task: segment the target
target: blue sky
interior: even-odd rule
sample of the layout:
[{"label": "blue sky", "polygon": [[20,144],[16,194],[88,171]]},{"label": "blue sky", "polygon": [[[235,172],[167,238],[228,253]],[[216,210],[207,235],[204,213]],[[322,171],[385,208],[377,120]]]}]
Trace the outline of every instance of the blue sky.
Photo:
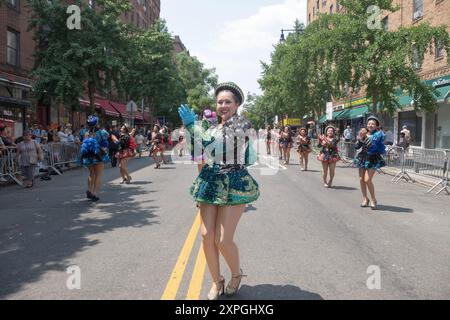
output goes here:
[{"label": "blue sky", "polygon": [[170,32],[174,35],[179,35],[188,50],[209,68],[215,67],[220,81],[233,81],[239,84],[245,92],[261,93],[257,82],[261,72],[260,61],[270,62],[270,54],[273,50],[273,45],[278,43],[280,36],[281,29],[291,29],[296,18],[306,24],[306,0],[226,0],[222,1],[214,0],[194,0],[190,1],[170,0],[161,0],[161,18],[166,20]]}]

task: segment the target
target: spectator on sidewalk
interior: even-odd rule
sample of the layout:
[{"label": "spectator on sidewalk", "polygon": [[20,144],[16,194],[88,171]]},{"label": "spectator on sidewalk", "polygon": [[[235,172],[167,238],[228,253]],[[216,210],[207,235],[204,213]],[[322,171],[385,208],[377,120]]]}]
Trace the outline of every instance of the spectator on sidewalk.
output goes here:
[{"label": "spectator on sidewalk", "polygon": [[139,153],[139,158],[143,157],[142,156],[142,154],[145,138],[140,131],[136,134],[135,140],[137,148],[136,151],[138,155]]},{"label": "spectator on sidewalk", "polygon": [[409,145],[410,142],[411,144],[411,133],[407,126],[405,124],[402,128],[401,133],[404,133],[405,136],[404,137]]},{"label": "spectator on sidewalk", "polygon": [[354,138],[352,128],[349,126],[347,126],[344,132],[344,136],[345,142],[352,142]]},{"label": "spectator on sidewalk", "polygon": [[401,132],[400,135],[400,140],[398,144],[396,145],[399,147],[403,148],[404,150],[408,149],[410,145],[407,138],[406,139],[406,134],[403,132]]},{"label": "spectator on sidewalk", "polygon": [[58,126],[57,133],[58,139],[59,137],[59,142],[63,143],[67,143],[68,141],[68,136],[64,131],[62,127],[63,126]]},{"label": "spectator on sidewalk", "polygon": [[388,145],[393,146],[394,144],[394,135],[392,131],[388,128],[382,128],[383,132],[384,130],[385,138],[385,145]]},{"label": "spectator on sidewalk", "polygon": [[17,145],[17,156],[19,165],[24,176],[25,188],[32,188],[34,185],[34,175],[36,167],[39,161],[43,161],[43,154],[42,150],[40,146],[36,141],[32,140],[32,130],[27,130],[23,137],[23,141]]}]

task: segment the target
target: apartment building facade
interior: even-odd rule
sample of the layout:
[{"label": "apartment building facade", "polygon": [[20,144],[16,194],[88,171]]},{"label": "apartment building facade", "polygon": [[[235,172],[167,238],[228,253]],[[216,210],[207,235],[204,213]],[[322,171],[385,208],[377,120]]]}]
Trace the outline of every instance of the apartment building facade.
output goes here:
[{"label": "apartment building facade", "polygon": [[[11,128],[11,135],[15,137],[21,136],[25,127],[35,123],[45,126],[51,126],[55,127],[60,124],[71,123],[74,127],[78,127],[85,122],[89,104],[86,97],[80,97],[81,110],[75,110],[72,106],[56,105],[44,105],[32,98],[33,79],[29,76],[34,64],[34,55],[37,45],[33,39],[33,32],[27,30],[31,15],[26,0],[5,0],[6,4],[0,5],[0,124],[5,124]],[[124,22],[131,23],[140,28],[149,28],[160,16],[160,0],[130,0],[132,4],[132,9],[122,17]],[[120,114],[109,101],[105,104],[100,98],[97,106],[101,112],[111,118],[118,118]],[[124,107],[121,103],[116,103],[115,107],[119,107],[121,111]],[[91,6],[95,5],[95,1],[85,0]],[[137,115],[138,120],[143,120],[143,115]]]},{"label": "apartment building facade", "polygon": [[[418,74],[424,82],[434,87],[438,93],[436,96],[439,106],[435,113],[418,113],[413,109],[414,100],[405,92],[399,92],[398,97],[403,109],[396,111],[393,117],[387,114],[382,115],[384,125],[397,133],[397,139],[400,130],[406,124],[413,134],[413,144],[428,148],[437,148],[450,149],[450,67],[447,61],[447,53],[438,45],[434,44],[429,49],[422,62],[417,59],[413,62]],[[386,30],[393,31],[397,30],[401,27],[410,27],[426,22],[433,26],[447,25],[450,34],[450,0],[394,0],[392,4],[397,5],[400,9],[393,13],[382,12],[381,20],[383,26]],[[333,101],[334,107],[334,117],[338,125],[343,126],[350,124],[356,131],[364,122],[364,117],[367,113],[370,102],[366,97],[363,89],[349,100]],[[338,0],[308,0],[307,5],[308,24],[318,19],[318,13],[334,14],[343,11]]]}]

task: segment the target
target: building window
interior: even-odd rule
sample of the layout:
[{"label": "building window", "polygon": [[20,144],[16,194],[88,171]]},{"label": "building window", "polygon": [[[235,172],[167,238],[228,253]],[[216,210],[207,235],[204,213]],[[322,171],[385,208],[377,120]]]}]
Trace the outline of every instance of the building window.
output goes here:
[{"label": "building window", "polygon": [[308,23],[312,22],[311,21],[311,14],[309,14],[308,17]]},{"label": "building window", "polygon": [[384,30],[387,31],[389,31],[389,20],[387,15],[382,21],[382,25]]},{"label": "building window", "polygon": [[436,43],[435,58],[438,59],[443,57],[444,55],[444,47],[441,43],[437,42]]},{"label": "building window", "polygon": [[313,9],[313,18],[316,14],[316,11],[314,6]]},{"label": "building window", "polygon": [[340,2],[341,1],[337,0],[336,5],[336,11],[339,12],[341,8]]},{"label": "building window", "polygon": [[8,5],[13,8],[18,9],[19,9],[19,0],[7,0]]},{"label": "building window", "polygon": [[322,7],[326,7],[327,1],[328,0],[322,0]]},{"label": "building window", "polygon": [[333,14],[333,5],[331,5],[330,8],[330,14]]},{"label": "building window", "polygon": [[316,7],[318,11],[319,9],[319,0],[316,1]]},{"label": "building window", "polygon": [[417,47],[414,45],[413,44],[412,51],[412,59],[413,67],[416,69],[421,69],[422,65],[422,62],[419,56],[419,53]]},{"label": "building window", "polygon": [[8,30],[7,31],[7,63],[15,66],[19,66],[19,48],[20,34],[17,32],[10,29]]},{"label": "building window", "polygon": [[421,18],[422,16],[423,18],[423,0],[413,0],[413,21]]}]

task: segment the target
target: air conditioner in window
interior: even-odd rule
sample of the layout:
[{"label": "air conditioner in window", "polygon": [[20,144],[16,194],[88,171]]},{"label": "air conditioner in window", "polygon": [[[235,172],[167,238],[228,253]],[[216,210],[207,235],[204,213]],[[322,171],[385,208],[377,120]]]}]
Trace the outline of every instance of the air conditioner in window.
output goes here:
[{"label": "air conditioner in window", "polygon": [[413,17],[414,21],[415,20],[423,16],[423,12],[419,10],[419,11],[414,12]]}]

